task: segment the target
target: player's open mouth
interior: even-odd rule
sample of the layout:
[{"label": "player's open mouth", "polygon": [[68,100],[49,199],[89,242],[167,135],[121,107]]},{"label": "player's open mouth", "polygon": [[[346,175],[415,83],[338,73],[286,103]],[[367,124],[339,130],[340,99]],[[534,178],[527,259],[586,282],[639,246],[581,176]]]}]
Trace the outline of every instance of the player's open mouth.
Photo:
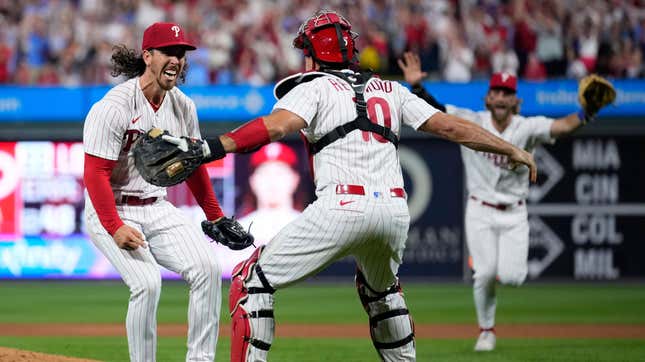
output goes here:
[{"label": "player's open mouth", "polygon": [[163,73],[166,77],[172,80],[174,80],[175,79],[177,75],[177,71],[175,70],[165,70]]}]

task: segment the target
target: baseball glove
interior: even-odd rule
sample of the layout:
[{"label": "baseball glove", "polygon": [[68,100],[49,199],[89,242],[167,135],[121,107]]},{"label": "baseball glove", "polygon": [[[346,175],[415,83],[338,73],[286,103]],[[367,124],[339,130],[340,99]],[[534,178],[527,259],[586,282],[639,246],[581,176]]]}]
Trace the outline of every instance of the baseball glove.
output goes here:
[{"label": "baseball glove", "polygon": [[580,80],[579,84],[578,93],[579,102],[585,114],[585,118],[589,119],[593,119],[600,110],[602,108],[614,102],[616,97],[616,92],[612,84],[604,78],[595,74],[591,74],[586,76]]},{"label": "baseball glove", "polygon": [[[148,182],[157,186],[168,187],[183,182],[200,166],[203,159],[202,140],[193,140],[186,137],[177,138],[172,136],[165,130],[154,128],[139,138],[133,150],[135,166],[143,178]],[[169,142],[167,138],[181,141],[182,145],[180,146],[175,143]]]},{"label": "baseball glove", "polygon": [[201,226],[204,233],[218,243],[222,244],[233,250],[241,250],[253,245],[254,238],[251,234],[244,230],[237,220],[233,218],[223,217],[214,222],[206,220],[202,221]]}]

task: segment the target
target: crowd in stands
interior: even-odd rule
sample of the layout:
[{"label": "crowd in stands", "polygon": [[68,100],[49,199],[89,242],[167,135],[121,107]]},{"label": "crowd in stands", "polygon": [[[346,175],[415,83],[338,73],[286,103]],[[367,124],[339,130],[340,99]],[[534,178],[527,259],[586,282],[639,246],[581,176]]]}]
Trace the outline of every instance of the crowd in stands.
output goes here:
[{"label": "crowd in stands", "polygon": [[292,40],[302,22],[321,7],[338,10],[352,22],[353,29],[360,34],[358,45],[360,66],[373,69],[385,77],[401,77],[395,60],[407,49],[420,54],[423,68],[432,79],[453,82],[465,82],[488,77],[493,71],[506,71],[530,80],[553,78],[579,78],[590,72],[617,78],[644,78],[643,53],[645,49],[645,1],[633,0],[338,0],[334,1],[280,0],[109,0],[0,0],[0,83],[23,85],[62,85],[109,84],[122,80],[112,78],[110,61],[113,45],[120,44],[139,50],[141,35],[145,27],[156,21],[171,21],[179,23],[199,46],[198,50],[189,53],[188,85],[228,84],[268,84],[302,69],[301,52],[292,47]]}]

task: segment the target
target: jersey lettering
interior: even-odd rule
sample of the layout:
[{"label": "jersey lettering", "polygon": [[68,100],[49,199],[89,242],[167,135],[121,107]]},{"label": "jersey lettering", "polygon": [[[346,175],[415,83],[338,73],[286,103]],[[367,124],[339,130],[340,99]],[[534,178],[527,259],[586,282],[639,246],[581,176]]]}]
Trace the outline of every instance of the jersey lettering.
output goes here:
[{"label": "jersey lettering", "polygon": [[371,80],[365,90],[365,93],[369,93],[375,91],[381,91],[387,93],[391,93],[392,91],[392,85],[390,81],[385,81],[378,79],[373,79],[372,82]]},{"label": "jersey lettering", "polygon": [[509,165],[509,160],[508,156],[504,155],[497,154],[484,152],[477,152],[479,153],[484,157],[489,160],[492,161],[495,166],[503,168],[507,168]]},{"label": "jersey lettering", "polygon": [[329,77],[327,79],[334,88],[335,90],[340,92],[344,91],[348,91],[352,90],[350,86],[347,83],[339,81],[333,78]]},{"label": "jersey lettering", "polygon": [[123,137],[123,142],[124,146],[122,150],[122,151],[128,153],[132,145],[138,138],[141,133],[142,135],[142,131],[135,129],[127,129]]}]

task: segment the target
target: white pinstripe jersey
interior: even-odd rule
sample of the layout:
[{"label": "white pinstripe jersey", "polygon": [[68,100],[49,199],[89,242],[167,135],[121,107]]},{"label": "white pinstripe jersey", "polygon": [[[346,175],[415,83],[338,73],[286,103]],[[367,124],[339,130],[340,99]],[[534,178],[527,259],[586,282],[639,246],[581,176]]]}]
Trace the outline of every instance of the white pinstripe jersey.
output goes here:
[{"label": "white pinstripe jersey", "polygon": [[156,113],[145,97],[141,89],[138,76],[112,88],[101,100],[94,104],[85,119],[83,134],[84,151],[91,155],[111,160],[118,160],[110,179],[111,186],[117,198],[121,195],[135,195],[143,198],[165,196],[166,192],[165,188],[152,185],[146,182],[140,175],[134,166],[134,160],[131,152],[133,142],[143,133],[154,127],[168,130],[172,135],[201,138],[197,118],[195,103],[176,87],[167,92],[159,108]]},{"label": "white pinstripe jersey", "polygon": [[[467,187],[469,194],[493,203],[514,203],[527,198],[529,182],[528,175],[529,169],[523,165],[515,170],[510,170],[507,156],[477,151],[461,146],[461,153],[467,177]],[[554,119],[541,116],[533,117],[525,117],[518,115],[514,115],[508,127],[500,134],[494,127],[490,111],[486,110],[477,112],[468,109],[460,108],[447,104],[447,113],[457,116],[476,123],[493,134],[518,147],[531,153],[540,143],[552,143],[556,140],[550,135],[550,129]]]},{"label": "white pinstripe jersey", "polygon": [[[403,180],[398,155],[393,144],[381,137],[372,133],[359,130],[354,130],[345,137],[334,142],[327,146],[314,156],[313,165],[317,193],[334,184],[353,184],[378,187],[403,187]],[[357,115],[354,99],[355,93],[347,81],[333,75],[325,75],[296,86],[277,102],[273,109],[285,109],[300,116],[306,121],[307,127],[302,131],[309,142],[315,142],[336,127],[354,120]],[[416,129],[438,111],[398,83],[371,77],[366,85],[364,94],[368,115],[371,121],[390,128],[399,137],[402,123]]]}]

